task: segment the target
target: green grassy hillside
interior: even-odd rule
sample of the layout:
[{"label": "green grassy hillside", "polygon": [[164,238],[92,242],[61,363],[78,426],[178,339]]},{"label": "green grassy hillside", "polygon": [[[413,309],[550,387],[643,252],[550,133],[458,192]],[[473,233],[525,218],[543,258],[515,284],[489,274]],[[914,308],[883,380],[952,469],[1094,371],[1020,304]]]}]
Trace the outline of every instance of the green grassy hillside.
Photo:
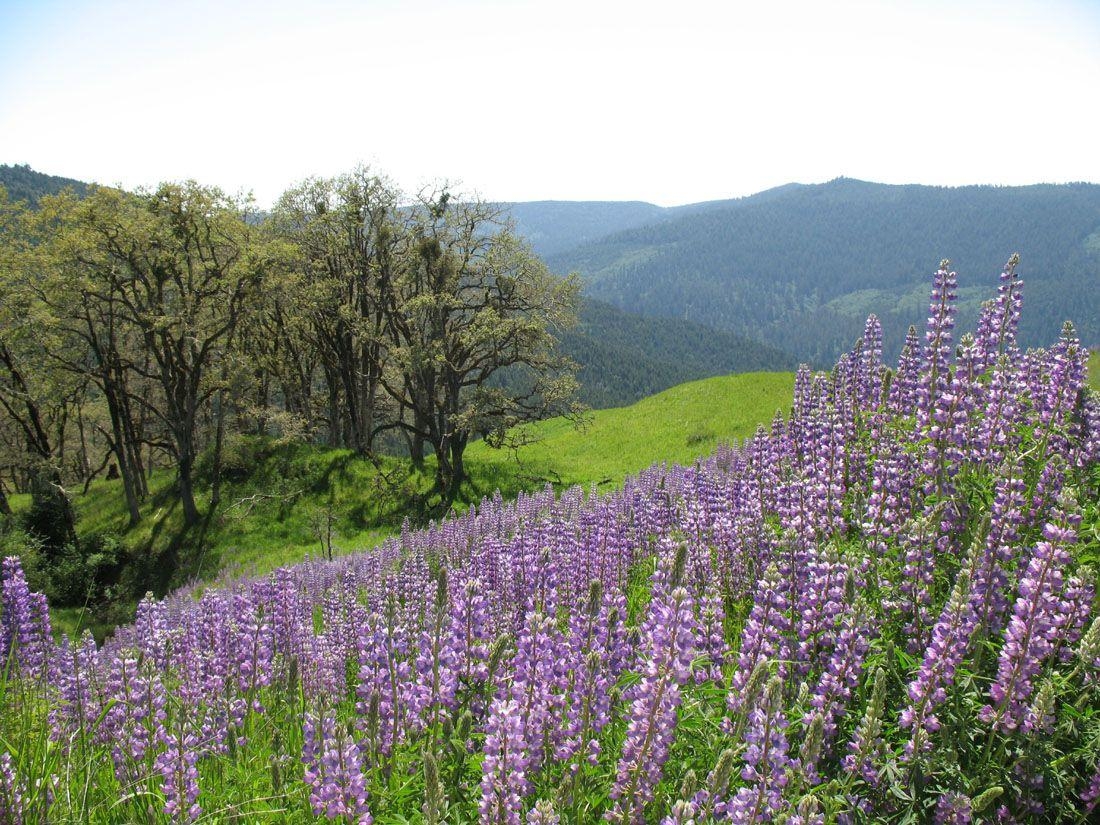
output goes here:
[{"label": "green grassy hillside", "polygon": [[[55,625],[70,633],[89,625],[100,636],[128,616],[136,599],[147,588],[161,594],[195,577],[208,579],[226,571],[265,572],[327,551],[323,536],[329,533],[334,554],[367,548],[398,531],[406,518],[416,523],[441,514],[430,492],[433,474],[430,458],[424,472],[414,472],[399,458],[383,458],[376,464],[349,451],[236,437],[228,442],[224,459],[224,484],[221,503],[198,531],[184,532],[171,471],[156,472],[150,480],[151,494],[142,508],[142,523],[129,530],[121,485],[114,481],[98,481],[73,497],[81,540],[102,541],[96,569],[88,573],[101,587],[89,612],[74,607],[55,611]],[[559,418],[532,425],[525,434],[537,440],[517,450],[495,450],[480,442],[467,450],[468,479],[455,506],[459,511],[499,490],[506,499],[550,483],[559,488],[575,485],[609,488],[658,461],[688,463],[711,452],[718,443],[750,436],[759,424],[769,422],[777,410],[789,410],[793,386],[792,373],[751,373],[706,379],[680,385],[626,407],[594,411],[580,424]],[[21,552],[0,530],[0,555]],[[10,500],[17,513],[29,507],[29,496],[15,495]],[[208,470],[199,465],[200,489],[208,489]],[[36,576],[34,559],[24,559],[29,578]],[[200,509],[209,513],[209,492],[199,498]]]},{"label": "green grassy hillside", "polygon": [[476,477],[504,475],[518,463],[520,477],[534,481],[548,481],[563,485],[618,485],[625,477],[659,461],[686,463],[711,452],[718,443],[751,435],[759,423],[768,423],[777,410],[789,411],[794,379],[790,373],[749,373],[707,379],[680,385],[624,408],[594,411],[580,430],[572,422],[556,419],[534,425],[530,430],[539,440],[520,449],[515,457],[482,444],[471,445],[467,456]]}]

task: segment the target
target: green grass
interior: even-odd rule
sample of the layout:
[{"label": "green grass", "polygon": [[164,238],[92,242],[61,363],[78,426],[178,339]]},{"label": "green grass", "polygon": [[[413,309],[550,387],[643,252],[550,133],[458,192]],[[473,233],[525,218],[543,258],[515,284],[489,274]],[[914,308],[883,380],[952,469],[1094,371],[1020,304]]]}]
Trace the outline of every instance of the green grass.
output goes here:
[{"label": "green grass", "polygon": [[581,485],[617,486],[628,476],[660,461],[688,463],[713,451],[718,443],[750,436],[759,424],[770,422],[777,410],[789,411],[793,389],[792,373],[750,373],[705,379],[680,385],[626,407],[592,412],[580,430],[571,421],[555,419],[530,426],[530,433],[540,440],[519,449],[514,456],[479,443],[469,446],[467,456],[475,477],[506,476],[509,470],[534,484],[549,482],[562,486]]},{"label": "green grass", "polygon": [[[181,511],[176,497],[174,472],[168,470],[155,472],[150,481],[150,498],[142,508],[142,522],[129,530],[125,502],[118,482],[102,481],[93,483],[87,495],[75,497],[79,534],[103,533],[121,535],[126,547],[155,554],[174,553],[187,567],[205,575],[228,568],[260,573],[322,553],[321,533],[330,513],[334,554],[371,546],[393,533],[407,514],[411,499],[430,490],[431,477],[410,471],[400,460],[383,458],[379,467],[349,451],[238,438],[230,445],[221,504],[205,526],[184,537]],[[200,482],[199,509],[209,512],[209,488]],[[382,484],[385,476],[392,484]]]},{"label": "green grass", "polygon": [[1095,349],[1090,352],[1088,364],[1088,382],[1090,387],[1096,391],[1100,391],[1100,349]]}]

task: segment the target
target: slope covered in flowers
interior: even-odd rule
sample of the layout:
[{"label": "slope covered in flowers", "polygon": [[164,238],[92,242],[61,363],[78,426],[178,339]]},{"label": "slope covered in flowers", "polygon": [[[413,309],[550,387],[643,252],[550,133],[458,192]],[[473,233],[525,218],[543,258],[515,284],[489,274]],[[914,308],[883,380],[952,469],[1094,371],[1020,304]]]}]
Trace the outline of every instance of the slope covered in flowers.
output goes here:
[{"label": "slope covered in flowers", "polygon": [[953,328],[955,276],[945,265],[936,273],[924,339],[912,332],[896,369],[883,367],[878,320],[830,374],[798,373],[792,416],[693,467],[654,466],[609,496],[546,493],[487,503],[467,515],[391,541],[372,553],[301,565],[206,592],[142,603],[136,623],[99,648],[89,639],[52,643],[44,598],[28,591],[15,559],[4,561],[0,647],[8,658],[0,686],[0,821],[301,821],[543,823],[922,821],[1085,821],[1100,796],[1100,630],[1088,559],[1096,560],[1100,407],[1085,389],[1087,355],[1068,326],[1048,350],[1023,352],[1014,345],[1022,291],[1010,263],[974,334],[957,339]]}]

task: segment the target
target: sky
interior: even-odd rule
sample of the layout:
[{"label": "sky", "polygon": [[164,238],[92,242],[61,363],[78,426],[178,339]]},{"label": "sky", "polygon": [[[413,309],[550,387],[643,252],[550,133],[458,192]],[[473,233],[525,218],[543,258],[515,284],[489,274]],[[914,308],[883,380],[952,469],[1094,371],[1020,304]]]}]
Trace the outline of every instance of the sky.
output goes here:
[{"label": "sky", "polygon": [[740,196],[790,182],[819,182],[842,176],[889,183],[1010,184],[1100,180],[1100,0],[882,0],[604,2],[600,0],[407,0],[344,2],[265,2],[0,0],[0,163],[25,163],[50,174],[130,187],[191,178],[234,192],[251,192],[262,207],[307,175],[335,175],[365,163],[409,193],[441,180],[491,200],[642,200],[669,205]]}]

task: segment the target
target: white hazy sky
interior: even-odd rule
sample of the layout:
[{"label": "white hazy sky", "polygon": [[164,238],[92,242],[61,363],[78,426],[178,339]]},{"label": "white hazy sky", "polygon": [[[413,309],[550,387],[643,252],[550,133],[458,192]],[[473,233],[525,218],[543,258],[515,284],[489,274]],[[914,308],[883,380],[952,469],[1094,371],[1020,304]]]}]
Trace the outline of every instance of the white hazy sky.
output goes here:
[{"label": "white hazy sky", "polygon": [[492,199],[642,199],[666,205],[743,195],[790,181],[816,182],[842,175],[878,181],[943,184],[1100,180],[1100,0],[968,0],[644,2],[486,0],[282,2],[0,0],[0,162],[25,163],[52,174],[131,186],[191,177],[234,191],[251,189],[262,206],[307,174],[331,175],[366,162],[409,191],[443,177]]}]

